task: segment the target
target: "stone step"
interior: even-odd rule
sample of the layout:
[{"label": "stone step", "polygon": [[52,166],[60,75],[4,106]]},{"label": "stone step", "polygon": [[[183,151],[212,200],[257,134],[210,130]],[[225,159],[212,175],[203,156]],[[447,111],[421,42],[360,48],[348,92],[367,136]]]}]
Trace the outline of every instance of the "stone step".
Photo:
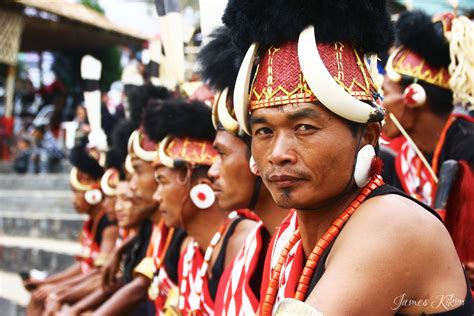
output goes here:
[{"label": "stone step", "polygon": [[18,274],[0,271],[0,309],[1,315],[10,316],[25,315],[25,308],[29,301],[30,297],[30,293],[24,289],[21,278]]},{"label": "stone step", "polygon": [[73,196],[71,191],[65,190],[61,191],[39,190],[10,190],[0,189],[0,210],[4,211],[33,212],[64,213],[75,213],[73,206]]},{"label": "stone step", "polygon": [[49,238],[53,237],[57,240],[69,240],[74,241],[78,240],[79,233],[83,223],[87,217],[79,214],[48,213],[38,212],[26,212],[4,211],[0,211],[0,234],[11,236],[31,237],[38,238]]},{"label": "stone step", "polygon": [[[10,300],[4,299],[0,297],[0,310],[2,314],[0,315],[5,316],[22,316],[26,315],[26,310],[25,306],[20,305]],[[1,278],[0,281],[2,281]]]},{"label": "stone step", "polygon": [[36,175],[32,174],[25,175],[11,174],[0,174],[0,190],[69,190],[69,174],[40,174]]},{"label": "stone step", "polygon": [[8,174],[14,172],[13,169],[13,163],[10,161],[4,161],[0,160],[0,174]]},{"label": "stone step", "polygon": [[0,270],[8,272],[18,273],[22,271],[28,271],[34,268],[41,271],[45,271],[49,274],[53,274],[63,270],[70,266],[75,262],[74,255],[79,253],[80,247],[79,242],[65,241],[59,241],[54,239],[21,237],[9,236],[0,236]]}]

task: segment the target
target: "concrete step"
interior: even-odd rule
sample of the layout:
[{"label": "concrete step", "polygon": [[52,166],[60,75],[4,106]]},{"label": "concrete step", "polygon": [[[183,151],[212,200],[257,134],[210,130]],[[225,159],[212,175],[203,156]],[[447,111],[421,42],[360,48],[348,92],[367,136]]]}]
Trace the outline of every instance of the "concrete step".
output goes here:
[{"label": "concrete step", "polygon": [[50,274],[56,273],[65,269],[75,262],[74,255],[79,253],[80,247],[79,242],[65,241],[61,241],[53,239],[6,236],[0,236],[0,270],[3,271],[17,273],[23,271],[28,271],[34,268],[42,271],[46,271]]},{"label": "concrete step", "polygon": [[50,238],[52,237],[57,240],[69,240],[74,241],[78,240],[80,230],[84,221],[87,217],[82,215],[76,214],[34,212],[0,211],[0,235],[42,238]]},{"label": "concrete step", "polygon": [[29,301],[30,297],[30,293],[24,289],[21,279],[18,274],[0,271],[0,311],[1,315],[8,316],[14,316],[25,315],[25,308]]},{"label": "concrete step", "polygon": [[73,206],[73,196],[71,191],[67,190],[60,191],[40,190],[10,190],[0,189],[0,210],[5,211],[29,212],[68,213],[75,213]]},{"label": "concrete step", "polygon": [[39,175],[31,174],[26,175],[10,174],[0,174],[0,189],[3,190],[69,190],[69,174],[37,174]]},{"label": "concrete step", "polygon": [[13,163],[9,161],[1,161],[0,159],[0,174],[8,174],[14,172],[13,167]]},{"label": "concrete step", "polygon": [[4,316],[22,316],[26,315],[26,310],[25,306],[24,306],[17,304],[13,301],[8,300],[0,297],[0,307],[1,315]]}]

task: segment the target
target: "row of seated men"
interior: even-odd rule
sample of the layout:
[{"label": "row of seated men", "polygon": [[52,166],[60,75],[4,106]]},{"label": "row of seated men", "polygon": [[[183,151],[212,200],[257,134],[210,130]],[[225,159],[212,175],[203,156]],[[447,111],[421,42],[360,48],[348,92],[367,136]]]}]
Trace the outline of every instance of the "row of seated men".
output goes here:
[{"label": "row of seated men", "polygon": [[[29,279],[24,283],[33,293],[27,311],[29,315],[265,315],[275,314],[342,315],[429,314],[472,315],[473,254],[469,224],[472,219],[472,195],[464,183],[472,183],[474,121],[470,112],[454,112],[453,92],[446,87],[447,65],[432,60],[433,47],[423,50],[410,38],[405,41],[401,34],[433,31],[438,37],[437,28],[446,25],[419,12],[406,13],[397,22],[400,44],[389,57],[384,85],[384,112],[367,67],[361,63],[357,50],[365,46],[361,38],[344,40],[357,46],[345,52],[337,32],[315,26],[315,34],[334,44],[316,46],[323,58],[318,59],[333,76],[341,75],[336,84],[346,87],[356,81],[360,89],[351,95],[334,88],[334,96],[325,95],[327,80],[317,81],[297,51],[309,33],[300,29],[284,41],[254,38],[272,47],[253,51],[260,57],[245,64],[248,54],[238,55],[234,35],[250,34],[245,27],[269,27],[252,14],[245,17],[252,23],[233,25],[233,13],[249,14],[231,0],[223,20],[228,22],[201,52],[202,77],[216,93],[212,100],[200,100],[148,84],[136,87],[129,97],[130,119],[117,125],[106,155],[90,147],[86,139],[78,139],[71,153],[71,182],[76,210],[89,216],[81,234],[83,252],[74,266],[43,281]],[[453,159],[459,171],[445,184],[442,164]],[[378,144],[381,132],[392,139],[390,147]],[[253,79],[239,80],[246,64]],[[359,32],[391,32],[381,26]],[[427,66],[434,78],[416,70]],[[346,108],[337,107],[338,102],[350,99]],[[239,83],[252,84],[244,90]],[[382,173],[380,156],[386,166]]]}]

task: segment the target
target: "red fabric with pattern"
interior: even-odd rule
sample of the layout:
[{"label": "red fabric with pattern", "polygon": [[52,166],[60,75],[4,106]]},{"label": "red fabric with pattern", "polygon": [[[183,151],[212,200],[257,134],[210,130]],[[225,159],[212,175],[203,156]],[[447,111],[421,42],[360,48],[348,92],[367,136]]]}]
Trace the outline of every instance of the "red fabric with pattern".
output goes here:
[{"label": "red fabric with pattern", "polygon": [[263,241],[263,234],[267,231],[262,222],[259,222],[258,226],[249,234],[243,246],[237,254],[233,261],[225,270],[220,280],[218,289],[216,294],[214,311],[216,315],[256,315],[259,304],[259,300],[253,291],[250,284],[255,272],[259,266],[264,263],[258,261],[262,253],[266,252],[267,248]]},{"label": "red fabric with pattern", "polygon": [[463,161],[459,161],[460,171],[458,180],[451,190],[450,197],[447,204],[447,212],[445,224],[450,233],[459,256],[462,262],[474,261],[474,189],[474,172],[467,162]]},{"label": "red fabric with pattern", "polygon": [[280,225],[277,231],[273,236],[270,242],[265,259],[260,296],[262,298],[264,298],[268,287],[274,265],[275,259],[276,261],[281,253],[277,249],[282,247],[286,245],[293,232],[296,227],[297,218],[295,210],[291,210],[287,217],[283,221]]},{"label": "red fabric with pattern", "polygon": [[[80,254],[75,257],[80,262],[81,266],[81,272],[86,273],[90,271],[94,266],[94,261],[100,253],[100,245],[95,242],[95,237],[92,233],[90,228],[94,225],[92,219],[89,219],[84,222],[80,237],[81,250]],[[100,218],[95,219],[100,221]]]},{"label": "red fabric with pattern", "polygon": [[[204,261],[204,257],[195,241],[191,241],[184,252],[180,257],[178,268],[178,285],[180,293],[180,299],[178,307],[183,315],[192,315],[196,316],[207,315],[213,315],[214,302],[209,292],[208,285],[208,280],[207,273],[203,278],[202,294],[198,295],[195,290],[196,286],[195,285],[199,277],[201,267]],[[184,270],[188,270],[188,276],[183,279]],[[184,302],[180,302],[182,298]]]}]

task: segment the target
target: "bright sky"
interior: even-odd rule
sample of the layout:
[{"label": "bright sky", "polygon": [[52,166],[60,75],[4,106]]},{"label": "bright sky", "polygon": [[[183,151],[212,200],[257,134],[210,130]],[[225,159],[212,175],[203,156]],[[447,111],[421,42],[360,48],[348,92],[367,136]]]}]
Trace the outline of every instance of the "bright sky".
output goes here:
[{"label": "bright sky", "polygon": [[100,4],[105,11],[106,16],[112,21],[118,24],[135,29],[151,36],[156,35],[159,31],[157,20],[157,15],[155,7],[151,6],[147,3],[139,1],[121,0],[99,0]]}]

